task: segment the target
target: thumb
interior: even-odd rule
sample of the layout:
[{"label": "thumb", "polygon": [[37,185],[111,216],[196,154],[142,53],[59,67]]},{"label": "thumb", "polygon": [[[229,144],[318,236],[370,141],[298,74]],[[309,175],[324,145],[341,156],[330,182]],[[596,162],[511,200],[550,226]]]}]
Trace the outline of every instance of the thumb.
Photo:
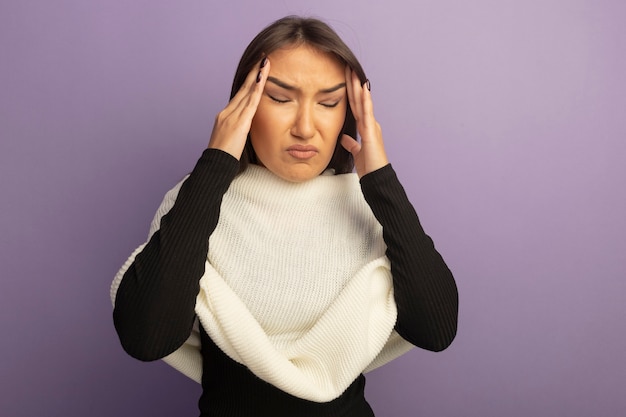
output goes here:
[{"label": "thumb", "polygon": [[349,152],[354,156],[355,156],[359,153],[361,149],[361,145],[355,139],[350,136],[346,134],[343,134],[340,140],[341,145]]}]

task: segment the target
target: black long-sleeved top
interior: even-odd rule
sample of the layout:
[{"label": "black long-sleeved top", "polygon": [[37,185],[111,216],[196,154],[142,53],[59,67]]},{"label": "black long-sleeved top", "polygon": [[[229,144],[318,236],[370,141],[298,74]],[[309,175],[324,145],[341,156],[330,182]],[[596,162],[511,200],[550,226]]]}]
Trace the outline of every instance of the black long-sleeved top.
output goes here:
[{"label": "black long-sleeved top", "polygon": [[[195,302],[204,268],[210,236],[218,222],[222,198],[238,171],[238,161],[227,153],[207,148],[180,190],[174,206],[161,220],[161,225],[127,271],[117,291],[114,313],[114,323],[124,349],[133,357],[146,361],[163,358],[181,346],[190,335],[195,318]],[[443,350],[451,343],[456,333],[458,302],[457,289],[451,273],[429,237],[424,233],[417,216],[391,166],[388,165],[361,178],[361,187],[365,198],[381,225],[393,276],[394,294],[398,312],[396,329],[403,338],[416,346],[433,351]],[[373,415],[363,396],[364,380],[362,374],[339,398],[327,403],[316,403],[292,396],[259,379],[248,370],[225,355],[201,328],[203,367],[203,394],[199,403],[203,416],[334,416],[364,417]]]}]

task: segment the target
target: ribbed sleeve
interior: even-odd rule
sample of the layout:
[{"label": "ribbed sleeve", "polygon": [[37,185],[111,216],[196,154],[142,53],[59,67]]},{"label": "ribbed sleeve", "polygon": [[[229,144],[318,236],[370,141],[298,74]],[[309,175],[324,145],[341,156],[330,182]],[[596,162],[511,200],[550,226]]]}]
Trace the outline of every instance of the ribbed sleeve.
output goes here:
[{"label": "ribbed sleeve", "polygon": [[457,288],[452,274],[435,248],[433,242],[424,232],[417,215],[391,165],[388,165],[362,177],[361,182],[363,193],[374,214],[383,227],[383,237],[387,246],[387,255],[391,262],[395,298],[398,314],[396,329],[403,338],[416,346],[433,351],[440,351],[448,347],[456,335],[458,311],[458,297]]},{"label": "ribbed sleeve", "polygon": [[181,186],[176,202],[170,211],[162,218],[160,227],[127,270],[117,291],[113,316],[116,329],[123,347],[130,356],[146,361],[159,359],[171,353],[184,343],[191,332],[195,316],[194,307],[199,288],[199,280],[204,272],[209,236],[217,225],[222,198],[236,174],[238,169],[238,161],[227,153],[214,149],[206,149],[189,177]]}]

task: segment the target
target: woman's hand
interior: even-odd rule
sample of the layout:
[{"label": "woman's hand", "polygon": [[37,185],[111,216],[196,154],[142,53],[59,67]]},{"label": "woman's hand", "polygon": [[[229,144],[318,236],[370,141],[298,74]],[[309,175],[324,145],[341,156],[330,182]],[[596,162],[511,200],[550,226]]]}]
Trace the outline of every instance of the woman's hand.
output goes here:
[{"label": "woman's hand", "polygon": [[216,117],[208,147],[222,150],[232,155],[237,159],[241,157],[251,125],[252,120],[256,112],[264,87],[270,67],[269,60],[265,56],[258,66],[254,67],[247,76],[242,86],[228,104]]},{"label": "woman's hand", "polygon": [[356,121],[357,131],[361,139],[361,143],[347,135],[343,135],[341,142],[342,146],[352,154],[354,159],[357,173],[359,178],[388,164],[388,161],[384,147],[381,128],[374,116],[369,80],[362,86],[357,75],[348,67],[346,67],[346,82],[349,104]]}]

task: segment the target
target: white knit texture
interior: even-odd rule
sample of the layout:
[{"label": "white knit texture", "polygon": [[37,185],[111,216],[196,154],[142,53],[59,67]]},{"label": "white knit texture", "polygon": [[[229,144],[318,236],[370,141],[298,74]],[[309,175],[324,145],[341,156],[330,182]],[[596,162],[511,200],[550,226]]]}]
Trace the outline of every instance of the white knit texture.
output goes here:
[{"label": "white knit texture", "polygon": [[[323,175],[303,183],[287,183],[260,166],[251,166],[235,179],[224,197],[219,222],[209,241],[209,252],[196,303],[196,312],[203,327],[215,343],[232,359],[243,364],[262,379],[295,396],[317,402],[329,401],[339,396],[361,372],[373,369],[406,352],[411,346],[393,330],[397,318],[389,261],[386,257],[382,229],[364,199],[356,175]],[[201,377],[201,360],[198,334],[194,331],[187,343],[164,360],[198,382]],[[158,228],[158,219],[171,208],[181,184],[169,192],[155,217],[150,235]],[[112,298],[123,274],[120,270],[112,287]]]}]

